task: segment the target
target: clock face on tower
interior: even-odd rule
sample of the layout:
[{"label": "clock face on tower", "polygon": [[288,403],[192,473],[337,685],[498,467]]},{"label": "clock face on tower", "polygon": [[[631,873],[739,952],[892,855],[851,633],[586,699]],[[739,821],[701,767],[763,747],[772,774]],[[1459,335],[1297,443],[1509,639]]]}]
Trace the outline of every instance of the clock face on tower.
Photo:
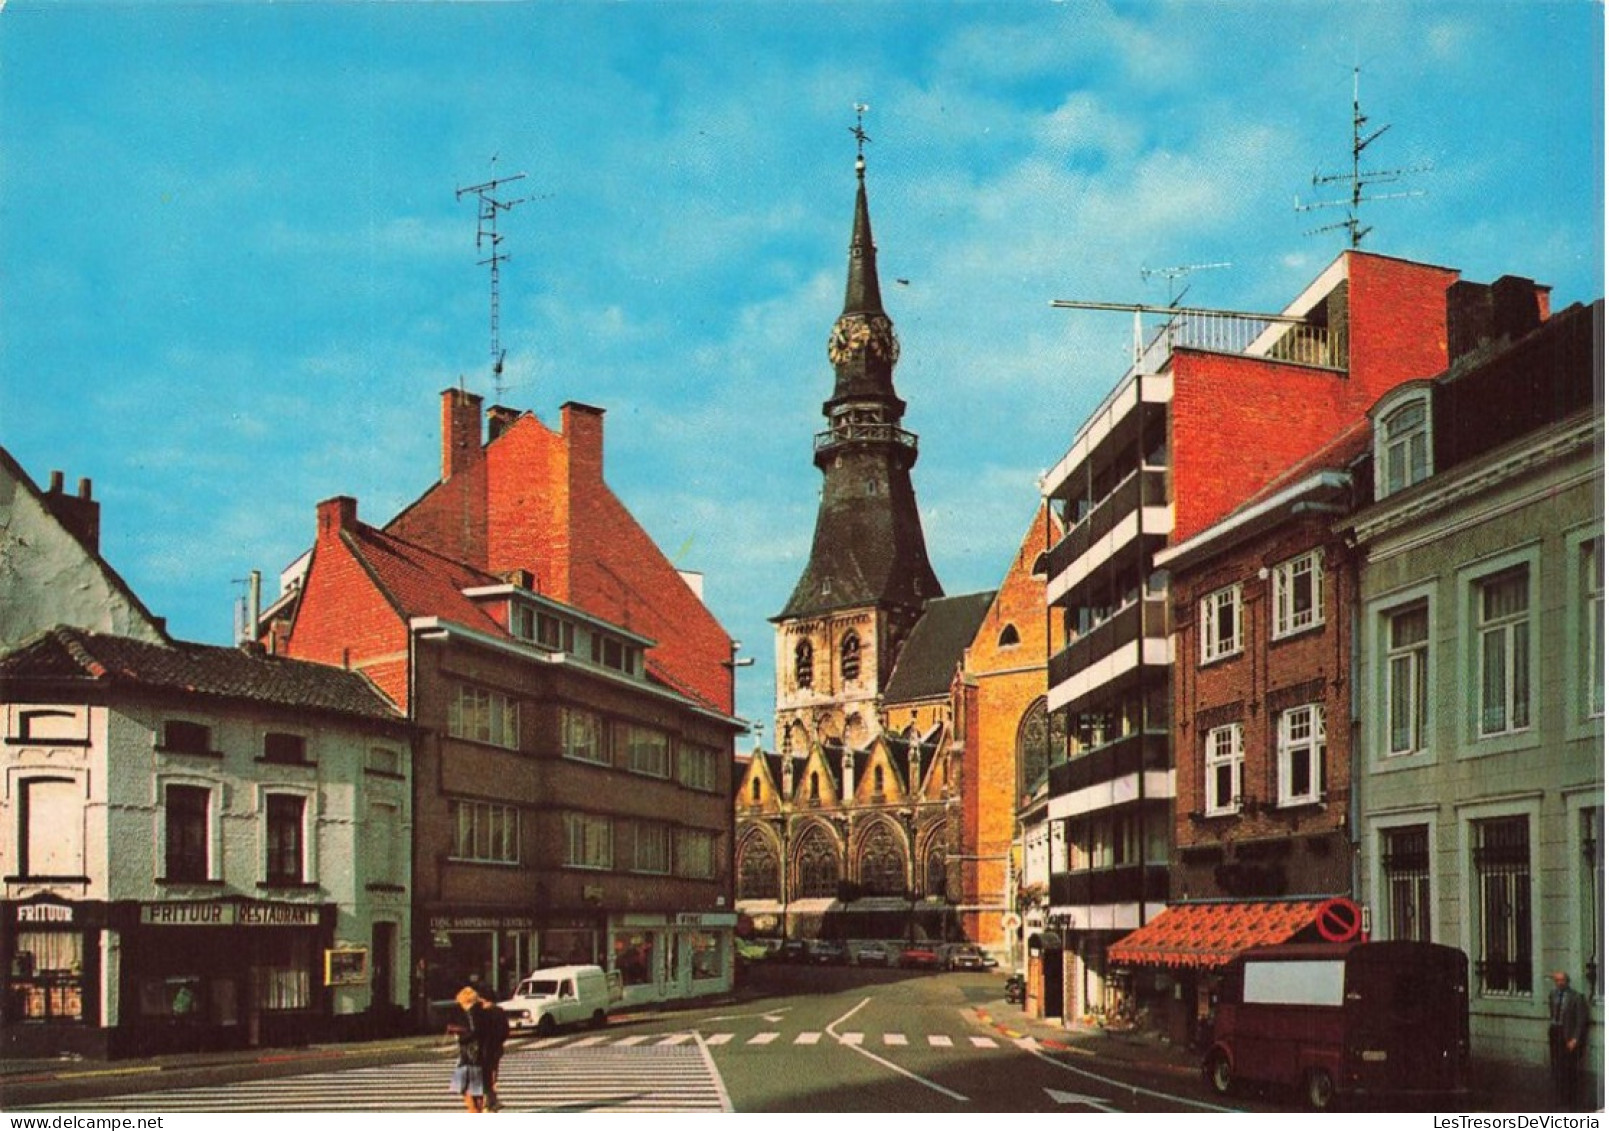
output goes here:
[{"label": "clock face on tower", "polygon": [[884,315],[849,314],[840,317],[833,327],[828,345],[829,361],[837,365],[853,360],[869,352],[871,357],[893,364],[898,360],[899,346],[891,321]]}]

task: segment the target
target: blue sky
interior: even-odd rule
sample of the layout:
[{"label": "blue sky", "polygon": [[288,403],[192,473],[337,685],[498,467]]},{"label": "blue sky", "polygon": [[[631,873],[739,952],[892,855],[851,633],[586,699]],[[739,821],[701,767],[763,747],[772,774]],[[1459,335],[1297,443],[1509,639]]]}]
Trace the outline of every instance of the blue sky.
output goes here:
[{"label": "blue sky", "polygon": [[950,594],[995,587],[1037,506],[1037,481],[1126,366],[1127,319],[1051,310],[1051,298],[1160,303],[1172,298],[1164,268],[1228,262],[1181,278],[1188,304],[1277,311],[1343,248],[1342,211],[1296,212],[1292,203],[1340,196],[1311,177],[1348,168],[1355,66],[1370,130],[1391,126],[1365,153],[1364,169],[1428,168],[1388,188],[1424,194],[1365,206],[1366,249],[1451,266],[1478,282],[1515,272],[1553,285],[1556,308],[1603,294],[1603,8],[1586,0],[1152,3],[691,2],[413,3],[12,3],[0,10],[0,439],[41,484],[53,468],[95,480],[106,557],[180,636],[226,643],[241,579],[255,567],[271,579],[311,541],[317,500],[351,493],[367,521],[383,523],[439,475],[438,391],[461,380],[491,398],[487,273],[475,251],[475,209],[455,188],[522,171],[527,202],[503,216],[502,343],[508,352],[505,401],[553,422],[570,399],[606,407],[606,478],[677,565],[705,573],[707,602],[758,663],[739,672],[739,713],[771,724],[772,625],[805,564],[820,486],[810,448],[832,380],[825,339],[841,305],[854,187],[853,103],[866,102],[870,201],[886,302],[904,347],[895,379],[923,448],[914,475],[933,564]]}]

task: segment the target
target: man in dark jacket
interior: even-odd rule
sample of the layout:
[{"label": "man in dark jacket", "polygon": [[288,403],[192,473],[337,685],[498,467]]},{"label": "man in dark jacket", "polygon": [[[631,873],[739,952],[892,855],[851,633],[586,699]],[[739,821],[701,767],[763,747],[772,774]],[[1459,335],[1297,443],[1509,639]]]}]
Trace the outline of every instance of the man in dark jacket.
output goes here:
[{"label": "man in dark jacket", "polygon": [[502,1106],[497,1091],[498,1074],[510,1028],[507,1016],[496,1003],[482,995],[478,1003],[482,1016],[481,1060],[486,1090],[486,1111],[495,1111]]},{"label": "man in dark jacket", "polygon": [[1583,995],[1571,988],[1569,975],[1559,970],[1551,975],[1555,988],[1549,999],[1549,1042],[1550,1062],[1555,1098],[1566,1111],[1577,1110],[1580,1069],[1585,1049],[1588,1020],[1586,1002]]}]

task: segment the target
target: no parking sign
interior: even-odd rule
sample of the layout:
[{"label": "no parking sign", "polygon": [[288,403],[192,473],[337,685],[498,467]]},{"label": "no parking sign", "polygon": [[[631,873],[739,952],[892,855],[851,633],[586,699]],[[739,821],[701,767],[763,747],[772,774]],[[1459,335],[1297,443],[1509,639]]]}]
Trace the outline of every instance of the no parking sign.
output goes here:
[{"label": "no parking sign", "polygon": [[1319,933],[1326,941],[1339,943],[1352,941],[1360,937],[1363,923],[1363,912],[1359,905],[1347,898],[1332,898],[1321,904],[1315,913],[1315,922]]}]

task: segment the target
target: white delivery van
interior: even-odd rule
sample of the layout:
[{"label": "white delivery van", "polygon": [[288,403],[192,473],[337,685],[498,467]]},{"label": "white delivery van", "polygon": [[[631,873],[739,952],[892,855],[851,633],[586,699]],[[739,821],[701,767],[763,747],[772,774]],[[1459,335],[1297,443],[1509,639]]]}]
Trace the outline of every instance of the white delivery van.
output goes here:
[{"label": "white delivery van", "polygon": [[619,972],[606,972],[596,965],[573,965],[535,970],[520,983],[512,998],[498,1004],[508,1017],[511,1029],[517,1031],[533,1029],[540,1033],[549,1033],[561,1026],[582,1023],[598,1026],[605,1024],[609,1013],[622,997]]}]

